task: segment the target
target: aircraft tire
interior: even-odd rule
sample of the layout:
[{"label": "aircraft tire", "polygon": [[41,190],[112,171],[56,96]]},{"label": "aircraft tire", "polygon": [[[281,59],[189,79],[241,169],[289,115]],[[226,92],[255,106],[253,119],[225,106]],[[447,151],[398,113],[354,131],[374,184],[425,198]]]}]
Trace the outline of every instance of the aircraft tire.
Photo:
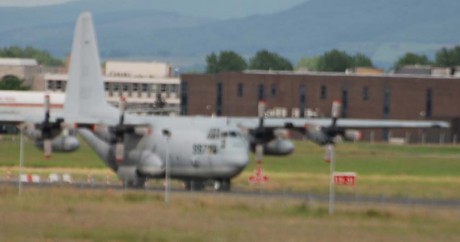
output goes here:
[{"label": "aircraft tire", "polygon": [[127,188],[134,188],[141,189],[145,187],[145,185],[146,179],[144,178],[137,178],[134,180],[130,180],[126,182],[126,183]]},{"label": "aircraft tire", "polygon": [[226,192],[230,191],[231,185],[231,183],[229,179],[218,179],[214,181],[214,186],[213,186],[215,191]]}]

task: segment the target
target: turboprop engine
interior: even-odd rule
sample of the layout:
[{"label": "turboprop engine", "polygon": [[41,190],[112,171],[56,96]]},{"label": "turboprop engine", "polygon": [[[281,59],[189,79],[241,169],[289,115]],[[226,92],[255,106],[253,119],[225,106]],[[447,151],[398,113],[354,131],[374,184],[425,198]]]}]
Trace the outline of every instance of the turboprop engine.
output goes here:
[{"label": "turboprop engine", "polygon": [[[53,138],[51,142],[51,146],[53,151],[62,152],[70,152],[74,151],[80,147],[80,143],[78,139],[74,136],[73,136],[60,135],[54,138]],[[35,142],[35,146],[40,149],[43,150],[44,144],[43,145],[43,140],[38,140]]]}]

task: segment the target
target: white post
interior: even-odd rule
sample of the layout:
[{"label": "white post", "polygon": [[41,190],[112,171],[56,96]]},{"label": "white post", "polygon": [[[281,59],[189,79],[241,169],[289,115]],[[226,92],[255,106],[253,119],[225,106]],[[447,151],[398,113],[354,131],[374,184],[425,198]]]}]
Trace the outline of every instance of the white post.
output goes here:
[{"label": "white post", "polygon": [[24,145],[23,132],[23,128],[25,127],[21,127],[20,130],[20,155],[19,168],[18,185],[18,191],[20,196],[22,193],[22,183],[21,179],[23,167],[24,161]]},{"label": "white post", "polygon": [[328,153],[329,151],[330,167],[330,180],[329,199],[329,215],[335,214],[334,213],[335,193],[334,180],[335,160],[335,155],[334,146],[333,144],[328,144],[326,147]]}]

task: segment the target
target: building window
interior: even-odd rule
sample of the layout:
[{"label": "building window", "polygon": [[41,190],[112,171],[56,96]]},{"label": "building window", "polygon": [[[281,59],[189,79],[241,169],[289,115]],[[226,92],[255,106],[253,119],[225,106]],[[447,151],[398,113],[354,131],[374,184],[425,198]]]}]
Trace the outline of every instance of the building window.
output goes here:
[{"label": "building window", "polygon": [[127,92],[128,90],[128,85],[129,84],[126,83],[122,84],[123,88],[123,91]]},{"label": "building window", "polygon": [[299,107],[300,117],[305,117],[306,101],[306,89],[305,85],[301,85],[299,88]]},{"label": "building window", "polygon": [[243,83],[238,83],[237,96],[239,97],[243,97],[244,92],[244,88]]},{"label": "building window", "polygon": [[132,90],[133,92],[137,92],[138,90],[138,83],[134,83],[133,85],[132,83]]},{"label": "building window", "polygon": [[112,85],[113,91],[118,92],[119,90],[119,83],[113,83],[113,87]]},{"label": "building window", "polygon": [[428,88],[426,91],[426,96],[425,113],[425,117],[427,118],[431,118],[432,116],[432,88]]},{"label": "building window", "polygon": [[109,91],[109,83],[105,82],[104,84],[104,88],[106,92]]},{"label": "building window", "polygon": [[54,85],[54,81],[47,81],[47,90],[53,90]]},{"label": "building window", "polygon": [[264,86],[263,84],[259,84],[258,91],[258,100],[261,101],[259,100],[263,100],[265,99],[265,95]]},{"label": "building window", "polygon": [[271,93],[272,97],[276,97],[277,95],[277,85],[276,84],[272,84],[271,87]]},{"label": "building window", "polygon": [[364,86],[366,87],[363,87],[362,96],[363,100],[366,101],[369,99],[369,90],[368,86]]},{"label": "building window", "polygon": [[385,119],[388,119],[390,117],[390,113],[391,95],[391,91],[388,87],[384,89],[384,93],[383,108],[383,115]]},{"label": "building window", "polygon": [[62,81],[56,81],[56,88],[57,90],[61,90],[62,86]]},{"label": "building window", "polygon": [[220,81],[218,84],[217,82],[217,87],[216,104],[216,114],[217,116],[221,116],[222,114],[223,96],[223,85]]},{"label": "building window", "polygon": [[167,90],[167,85],[165,84],[161,84],[160,89],[160,91],[161,93],[165,93]]},{"label": "building window", "polygon": [[148,85],[144,83],[141,85],[142,91],[143,92],[147,92],[148,88]]},{"label": "building window", "polygon": [[342,110],[341,117],[347,118],[348,104],[348,88],[345,86],[343,86],[342,89],[342,98],[341,96],[342,102]]},{"label": "building window", "polygon": [[324,85],[322,85],[320,89],[320,98],[323,99],[327,99],[327,87]]},{"label": "building window", "polygon": [[188,113],[188,83],[184,81],[181,85],[181,104],[180,102],[181,108],[181,114],[183,115],[187,115]]}]

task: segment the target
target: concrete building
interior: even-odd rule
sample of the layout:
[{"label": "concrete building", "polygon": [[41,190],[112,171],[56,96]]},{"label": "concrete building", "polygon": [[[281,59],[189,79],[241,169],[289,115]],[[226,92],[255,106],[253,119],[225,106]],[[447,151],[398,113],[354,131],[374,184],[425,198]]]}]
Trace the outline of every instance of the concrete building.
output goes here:
[{"label": "concrete building", "polygon": [[[172,66],[166,63],[152,62],[107,61],[105,64],[104,78],[106,95],[108,101],[117,106],[121,96],[127,97],[128,106],[128,112],[151,114],[166,113],[172,115],[177,115],[180,111],[180,97],[179,93],[180,79],[173,76]],[[56,74],[48,73],[43,76],[44,82],[43,90],[54,92],[65,92],[68,78],[67,74]],[[160,100],[165,102],[164,108],[159,109],[157,105]]]},{"label": "concrete building", "polygon": [[32,88],[33,90],[35,81],[39,78],[39,76],[42,72],[42,68],[40,67],[35,59],[11,58],[0,58],[0,80],[7,76],[13,76],[19,79],[24,80],[24,85]]},{"label": "concrete building", "polygon": [[[265,72],[226,73],[214,74],[192,74],[182,75],[181,108],[183,114],[192,115],[257,116],[257,101],[263,99],[267,101],[269,107],[268,114],[275,117],[329,117],[333,100],[341,99],[343,104],[343,111],[342,116],[348,118],[373,119],[403,119],[414,120],[437,119],[451,121],[453,125],[451,130],[424,131],[416,130],[392,130],[392,135],[414,139],[427,135],[426,139],[439,140],[442,136],[445,141],[454,141],[460,134],[460,78],[444,77],[397,75],[366,75],[335,73],[314,73],[274,72]],[[374,130],[365,132],[364,138],[369,139],[373,132],[376,139],[388,138],[390,131]]]}]

